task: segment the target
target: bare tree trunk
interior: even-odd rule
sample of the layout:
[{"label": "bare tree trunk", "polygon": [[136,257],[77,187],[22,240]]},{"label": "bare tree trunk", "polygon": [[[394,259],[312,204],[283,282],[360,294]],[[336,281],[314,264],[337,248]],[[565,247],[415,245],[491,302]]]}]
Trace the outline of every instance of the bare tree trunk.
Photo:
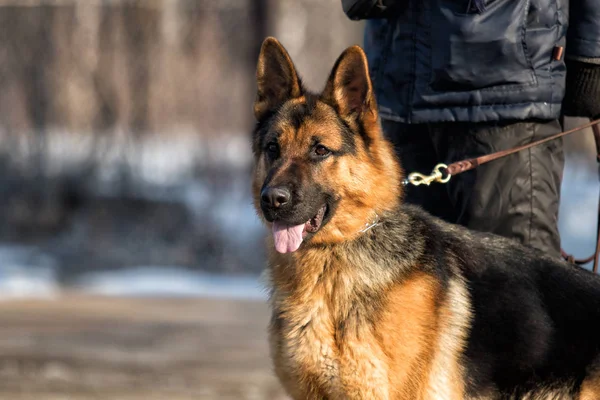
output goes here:
[{"label": "bare tree trunk", "polygon": [[92,125],[94,131],[98,133],[104,133],[114,130],[116,126],[118,118],[118,97],[114,79],[115,32],[117,23],[114,17],[114,10],[108,7],[102,7],[98,32],[99,39],[98,58],[97,67],[93,74],[94,86],[97,98],[98,108],[94,123]]},{"label": "bare tree trunk", "polygon": [[56,10],[54,7],[40,7],[27,13],[18,12],[21,10],[15,9],[15,18],[12,22],[18,32],[14,39],[14,49],[21,57],[21,80],[25,94],[25,104],[32,130],[33,170],[38,179],[43,179],[44,172],[47,127],[50,105],[52,97],[52,82],[47,73],[52,67],[54,55],[53,43],[51,39],[53,22]]},{"label": "bare tree trunk", "polygon": [[161,17],[159,9],[138,7],[127,5],[122,5],[124,35],[130,88],[129,92],[131,108],[130,127],[133,134],[137,136],[147,132],[150,127],[149,110],[151,73],[153,48],[159,38]]},{"label": "bare tree trunk", "polygon": [[256,66],[256,61],[263,41],[267,35],[268,29],[268,21],[269,17],[268,8],[268,0],[254,0],[251,4],[251,12],[252,26],[255,28],[253,33],[255,42],[253,51],[251,53],[250,66],[252,71]]}]

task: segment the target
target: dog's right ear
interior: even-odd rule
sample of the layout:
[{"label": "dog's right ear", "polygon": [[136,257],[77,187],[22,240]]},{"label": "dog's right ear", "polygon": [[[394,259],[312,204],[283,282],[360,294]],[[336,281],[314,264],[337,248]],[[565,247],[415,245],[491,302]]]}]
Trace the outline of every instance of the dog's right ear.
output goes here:
[{"label": "dog's right ear", "polygon": [[261,120],[266,114],[273,111],[286,101],[290,99],[300,97],[302,93],[301,83],[294,66],[289,55],[283,46],[275,38],[269,37],[263,41],[258,61],[256,74],[257,84],[257,93],[254,105],[254,113],[257,120]]},{"label": "dog's right ear", "polygon": [[368,63],[366,55],[360,46],[353,46],[346,49],[339,57],[332,70],[322,95],[323,99],[330,104],[335,107],[339,114],[344,118],[354,119],[359,118],[375,123],[377,119],[377,107],[372,84],[370,79]]}]

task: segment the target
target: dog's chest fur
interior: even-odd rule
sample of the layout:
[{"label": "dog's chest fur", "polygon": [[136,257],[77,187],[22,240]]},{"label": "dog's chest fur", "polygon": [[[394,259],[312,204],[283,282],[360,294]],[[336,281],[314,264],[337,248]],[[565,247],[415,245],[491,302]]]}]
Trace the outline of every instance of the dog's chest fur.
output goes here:
[{"label": "dog's chest fur", "polygon": [[[373,398],[384,399],[389,398],[389,388],[387,364],[380,342],[373,331],[372,325],[366,321],[366,310],[359,307],[360,302],[353,301],[352,296],[356,295],[351,281],[343,275],[343,267],[332,262],[326,266],[329,271],[339,271],[335,274],[324,271],[292,287],[279,287],[274,291],[272,299],[273,315],[270,330],[272,355],[282,382],[294,398],[313,399],[332,399]],[[301,262],[292,268],[302,268]],[[306,277],[310,276],[305,270],[302,275]]]}]

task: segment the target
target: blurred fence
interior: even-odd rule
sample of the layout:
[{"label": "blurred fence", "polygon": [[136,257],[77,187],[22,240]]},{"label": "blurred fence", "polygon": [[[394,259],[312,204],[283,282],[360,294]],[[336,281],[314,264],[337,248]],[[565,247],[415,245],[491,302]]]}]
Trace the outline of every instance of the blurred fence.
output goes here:
[{"label": "blurred fence", "polygon": [[262,266],[262,233],[250,205],[248,179],[255,65],[260,45],[266,35],[275,35],[287,46],[309,86],[320,89],[334,60],[346,46],[362,42],[361,26],[346,19],[337,0],[227,0],[0,0],[0,203],[0,242],[31,246],[52,258],[63,280],[91,269],[144,265],[176,265],[222,272],[257,272]]}]

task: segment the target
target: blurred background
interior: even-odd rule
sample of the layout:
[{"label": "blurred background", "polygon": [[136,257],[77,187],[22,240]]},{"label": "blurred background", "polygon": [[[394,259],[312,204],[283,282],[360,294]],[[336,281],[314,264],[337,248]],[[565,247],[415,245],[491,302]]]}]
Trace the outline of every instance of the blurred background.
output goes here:
[{"label": "blurred background", "polygon": [[[340,0],[0,0],[0,322],[0,399],[285,399],[269,367],[266,333],[268,315],[260,275],[264,265],[264,233],[251,205],[249,181],[251,162],[250,137],[253,125],[254,72],[260,45],[265,36],[274,35],[287,47],[308,87],[320,90],[335,59],[347,46],[362,43],[362,24],[349,21],[342,12]],[[598,196],[598,180],[592,135],[588,132],[575,134],[566,139],[567,158],[560,223],[565,249],[577,257],[588,256],[594,249]],[[568,120],[571,127],[587,121]]]}]

